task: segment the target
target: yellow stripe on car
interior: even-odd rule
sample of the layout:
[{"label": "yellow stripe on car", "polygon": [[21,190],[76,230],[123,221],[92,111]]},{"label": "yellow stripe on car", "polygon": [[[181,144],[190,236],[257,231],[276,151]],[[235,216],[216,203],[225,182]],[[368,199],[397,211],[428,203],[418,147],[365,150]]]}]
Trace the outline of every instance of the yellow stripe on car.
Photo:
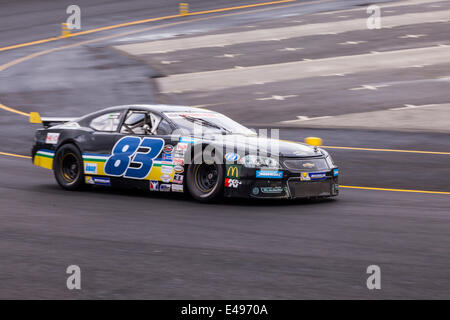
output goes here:
[{"label": "yellow stripe on car", "polygon": [[53,168],[53,158],[47,157],[42,155],[36,154],[34,158],[33,163],[34,165],[42,167],[48,169],[52,170]]}]

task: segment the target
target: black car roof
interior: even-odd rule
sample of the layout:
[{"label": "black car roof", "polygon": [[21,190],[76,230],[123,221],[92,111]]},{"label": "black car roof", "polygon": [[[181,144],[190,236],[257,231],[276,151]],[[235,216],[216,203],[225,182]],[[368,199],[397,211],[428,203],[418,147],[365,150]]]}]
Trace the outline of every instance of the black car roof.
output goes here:
[{"label": "black car roof", "polygon": [[165,112],[199,112],[200,110],[207,111],[204,109],[200,109],[200,108],[184,106],[170,105],[156,104],[152,105],[148,104],[135,104],[133,105],[123,105],[110,107],[99,110],[85,115],[81,117],[76,120],[80,123],[87,122],[96,117],[102,114],[109,112],[116,112],[126,110],[132,108],[132,109],[149,111],[160,112],[158,113]]},{"label": "black car roof", "polygon": [[184,106],[172,105],[165,105],[161,104],[149,105],[138,104],[134,105],[126,105],[110,107],[102,110],[100,111],[115,111],[122,110],[130,108],[134,108],[140,110],[144,110],[162,112],[195,112],[201,110],[200,108]]}]

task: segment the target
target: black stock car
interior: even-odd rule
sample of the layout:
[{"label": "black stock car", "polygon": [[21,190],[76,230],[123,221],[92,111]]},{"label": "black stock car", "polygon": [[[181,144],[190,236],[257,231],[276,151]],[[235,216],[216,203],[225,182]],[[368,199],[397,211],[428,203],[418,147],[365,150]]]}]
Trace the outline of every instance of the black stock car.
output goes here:
[{"label": "black stock car", "polygon": [[[329,197],[338,195],[338,169],[326,151],[306,144],[259,137],[252,131],[221,114],[203,109],[178,106],[154,105],[128,105],[108,108],[79,118],[40,118],[39,114],[33,112],[30,121],[43,124],[44,128],[37,129],[32,154],[34,164],[54,171],[55,178],[62,188],[74,190],[87,185],[122,186],[165,192],[183,192],[187,190],[196,200],[209,201],[220,197],[289,198]],[[204,157],[209,147],[210,158]]]}]

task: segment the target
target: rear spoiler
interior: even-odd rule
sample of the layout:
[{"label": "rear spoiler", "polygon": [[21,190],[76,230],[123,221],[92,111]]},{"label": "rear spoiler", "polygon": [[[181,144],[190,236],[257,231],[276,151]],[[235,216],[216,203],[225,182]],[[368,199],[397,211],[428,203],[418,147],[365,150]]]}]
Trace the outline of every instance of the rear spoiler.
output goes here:
[{"label": "rear spoiler", "polygon": [[60,124],[77,120],[79,118],[63,117],[43,117],[41,118],[40,114],[36,112],[31,112],[30,115],[30,123],[42,123],[44,128],[47,128],[56,125]]}]

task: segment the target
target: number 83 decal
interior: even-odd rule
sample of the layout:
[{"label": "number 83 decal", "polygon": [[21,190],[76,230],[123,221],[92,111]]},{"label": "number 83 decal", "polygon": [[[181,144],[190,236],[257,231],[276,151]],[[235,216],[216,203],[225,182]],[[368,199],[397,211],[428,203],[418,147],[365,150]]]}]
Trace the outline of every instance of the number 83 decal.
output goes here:
[{"label": "number 83 decal", "polygon": [[[112,154],[107,160],[105,164],[104,171],[107,175],[137,179],[144,179],[149,173],[153,166],[153,161],[160,153],[164,145],[164,140],[160,138],[143,138],[127,136],[120,139],[113,147]],[[130,166],[131,163],[139,165],[140,166]],[[137,151],[142,149],[144,151]]]}]

